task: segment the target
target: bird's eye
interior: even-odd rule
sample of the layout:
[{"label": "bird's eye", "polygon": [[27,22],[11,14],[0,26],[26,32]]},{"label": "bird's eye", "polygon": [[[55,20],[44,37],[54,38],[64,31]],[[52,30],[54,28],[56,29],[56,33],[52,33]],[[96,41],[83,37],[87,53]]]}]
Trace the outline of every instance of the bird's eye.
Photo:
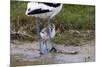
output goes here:
[{"label": "bird's eye", "polygon": [[30,11],[30,8],[27,10]]}]

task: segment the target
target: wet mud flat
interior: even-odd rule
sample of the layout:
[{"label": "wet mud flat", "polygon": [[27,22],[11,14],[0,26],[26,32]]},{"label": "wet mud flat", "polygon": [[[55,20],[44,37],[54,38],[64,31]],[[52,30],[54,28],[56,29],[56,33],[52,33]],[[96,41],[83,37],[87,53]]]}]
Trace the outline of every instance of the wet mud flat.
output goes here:
[{"label": "wet mud flat", "polygon": [[[11,58],[12,62],[11,60],[11,66],[13,63],[16,67],[16,65],[19,66],[33,65],[37,65],[52,64],[57,64],[61,63],[59,64],[67,63],[71,63],[86,62],[91,62],[95,61],[95,41],[93,40],[91,41],[90,41],[86,43],[83,44],[85,45],[79,46],[66,46],[62,44],[55,44],[58,51],[62,51],[64,52],[50,53],[49,53],[45,55],[40,55],[39,52],[39,45],[36,45],[39,43],[35,42],[25,42],[15,41],[12,43],[11,44]],[[78,53],[71,53],[70,52],[74,52],[74,51]],[[69,53],[63,53],[65,52],[69,52]]]}]

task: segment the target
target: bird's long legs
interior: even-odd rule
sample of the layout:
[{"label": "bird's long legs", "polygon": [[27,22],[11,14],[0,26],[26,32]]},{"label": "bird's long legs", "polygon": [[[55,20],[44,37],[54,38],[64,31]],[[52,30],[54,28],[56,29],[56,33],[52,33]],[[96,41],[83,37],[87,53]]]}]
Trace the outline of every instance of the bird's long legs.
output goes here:
[{"label": "bird's long legs", "polygon": [[42,54],[42,49],[41,51],[42,48],[41,43],[41,39],[40,35],[39,31],[40,33],[39,22],[40,18],[38,17],[36,17],[36,26],[38,38],[38,41],[40,50],[40,54]]},{"label": "bird's long legs", "polygon": [[47,42],[47,40],[43,40],[43,47],[44,45],[43,49],[44,47],[44,52],[45,54],[48,53]]},{"label": "bird's long legs", "polygon": [[48,52],[47,41],[48,40],[43,41],[45,42],[47,52]]},{"label": "bird's long legs", "polygon": [[42,40],[41,36],[40,35],[40,30],[39,26],[40,18],[37,17],[36,20],[36,26],[38,38],[38,41],[40,50],[40,54],[47,54],[48,50],[47,49],[47,45],[46,41]]}]

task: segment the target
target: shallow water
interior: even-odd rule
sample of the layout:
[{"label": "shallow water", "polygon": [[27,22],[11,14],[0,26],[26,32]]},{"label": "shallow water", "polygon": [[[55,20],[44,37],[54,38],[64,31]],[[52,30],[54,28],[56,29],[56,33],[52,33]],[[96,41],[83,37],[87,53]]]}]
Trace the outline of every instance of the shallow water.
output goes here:
[{"label": "shallow water", "polygon": [[11,43],[11,57],[13,57],[19,62],[15,62],[19,64],[16,65],[30,65],[45,64],[55,64],[62,63],[60,64],[65,63],[69,63],[84,62],[90,62],[95,61],[95,49],[94,45],[95,47],[94,43],[95,45],[94,41],[91,41],[82,46],[66,46],[58,44],[56,46],[57,50],[63,51],[66,52],[71,52],[76,51],[79,53],[73,54],[57,53],[49,53],[45,55],[40,55],[39,52],[39,45],[38,47],[37,42],[31,42],[33,43],[26,42],[22,42],[16,41],[15,43]]}]

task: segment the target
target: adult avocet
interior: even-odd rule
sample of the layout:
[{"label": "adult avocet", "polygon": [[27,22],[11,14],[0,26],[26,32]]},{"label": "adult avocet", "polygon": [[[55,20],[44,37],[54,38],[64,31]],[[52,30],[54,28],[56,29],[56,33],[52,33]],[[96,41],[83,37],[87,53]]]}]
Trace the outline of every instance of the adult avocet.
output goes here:
[{"label": "adult avocet", "polygon": [[[39,23],[39,18],[49,19],[48,20],[48,30],[49,38],[51,38],[50,33],[51,35],[51,28],[50,30],[51,26],[51,23],[50,22],[51,18],[58,14],[61,10],[62,8],[62,4],[60,3],[53,3],[39,2],[28,2],[27,6],[26,15],[30,16],[34,16],[36,19],[36,21],[37,33],[40,38],[40,35],[39,30],[40,32]],[[41,51],[42,48],[41,43],[40,46],[40,53],[43,53],[42,49]],[[40,39],[39,42],[40,43]],[[44,53],[45,51],[46,51],[45,49]]]}]

